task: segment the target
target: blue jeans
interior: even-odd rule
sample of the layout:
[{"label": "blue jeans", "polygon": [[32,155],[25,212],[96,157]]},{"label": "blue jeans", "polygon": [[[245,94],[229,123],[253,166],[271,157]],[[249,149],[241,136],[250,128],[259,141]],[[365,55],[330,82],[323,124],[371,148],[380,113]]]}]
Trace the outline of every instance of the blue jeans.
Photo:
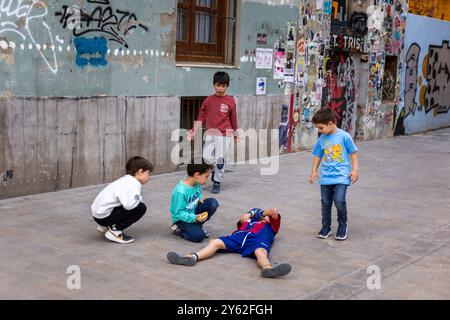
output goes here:
[{"label": "blue jeans", "polygon": [[181,237],[189,241],[196,242],[200,242],[204,240],[206,235],[203,230],[202,226],[206,221],[210,220],[216,211],[219,206],[218,201],[214,198],[209,198],[204,200],[204,203],[199,203],[195,210],[195,215],[202,213],[206,211],[208,212],[208,218],[204,222],[200,222],[188,223],[181,221],[176,222],[175,224],[182,229]]},{"label": "blue jeans", "polygon": [[322,219],[322,225],[326,227],[331,227],[331,214],[333,201],[337,209],[338,224],[347,225],[347,214],[346,197],[347,185],[341,184],[337,184],[335,185],[321,185]]}]

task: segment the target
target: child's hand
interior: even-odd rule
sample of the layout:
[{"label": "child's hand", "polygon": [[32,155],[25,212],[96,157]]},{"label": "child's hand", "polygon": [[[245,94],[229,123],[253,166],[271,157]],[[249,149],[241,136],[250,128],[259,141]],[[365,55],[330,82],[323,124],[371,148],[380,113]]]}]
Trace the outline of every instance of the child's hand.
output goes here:
[{"label": "child's hand", "polygon": [[312,183],[310,184],[314,183],[314,182],[317,178],[318,177],[318,173],[316,172],[312,172],[309,178],[308,179],[309,183]]},{"label": "child's hand", "polygon": [[206,220],[208,217],[208,212],[206,211],[200,214],[196,215],[196,219],[198,222],[202,222],[206,221]]},{"label": "child's hand", "polygon": [[359,177],[359,174],[357,170],[355,170],[351,172],[350,175],[351,181],[353,184],[357,182]]},{"label": "child's hand", "polygon": [[192,141],[195,135],[195,132],[193,130],[189,130],[187,133],[187,139],[188,141]]},{"label": "child's hand", "polygon": [[240,140],[239,136],[235,136],[234,139],[235,143],[238,144],[239,144]]}]

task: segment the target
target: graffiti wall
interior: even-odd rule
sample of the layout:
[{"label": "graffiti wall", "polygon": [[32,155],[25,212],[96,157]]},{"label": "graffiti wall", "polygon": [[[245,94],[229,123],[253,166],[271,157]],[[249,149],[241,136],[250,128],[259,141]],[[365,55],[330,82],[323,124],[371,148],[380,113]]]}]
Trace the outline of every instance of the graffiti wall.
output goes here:
[{"label": "graffiti wall", "polygon": [[450,26],[450,22],[409,14],[405,46],[405,63],[402,75],[402,99],[395,127],[395,134],[410,134],[438,128],[450,125]]},{"label": "graffiti wall", "polygon": [[424,16],[432,17],[438,19],[450,21],[450,1],[446,0],[409,0],[409,12],[413,14]]},{"label": "graffiti wall", "polygon": [[361,132],[360,139],[369,140],[390,137],[394,136],[394,121],[400,99],[400,75],[404,62],[402,58],[402,54],[404,47],[406,25],[407,23],[408,1],[404,0],[383,0],[376,6],[372,5],[368,7],[368,56],[367,56],[369,75],[368,74],[367,96],[362,115],[363,125]]},{"label": "graffiti wall", "polygon": [[[38,97],[43,96],[69,97],[112,96],[203,96],[211,93],[211,68],[200,68],[185,66],[178,66],[175,57],[177,33],[177,1],[155,0],[136,1],[102,0],[0,0],[0,96]],[[264,40],[268,48],[286,32],[286,21],[298,19],[294,0],[275,1],[261,0],[239,0],[240,32],[236,37],[241,49],[234,52],[236,64],[242,68],[228,68],[233,81],[231,88],[233,94],[254,94],[255,78],[260,75],[255,69],[255,51],[259,34],[264,34]],[[283,94],[283,89],[278,87],[276,81],[271,81],[267,88],[268,94]],[[193,78],[206,80],[192,82]]]}]

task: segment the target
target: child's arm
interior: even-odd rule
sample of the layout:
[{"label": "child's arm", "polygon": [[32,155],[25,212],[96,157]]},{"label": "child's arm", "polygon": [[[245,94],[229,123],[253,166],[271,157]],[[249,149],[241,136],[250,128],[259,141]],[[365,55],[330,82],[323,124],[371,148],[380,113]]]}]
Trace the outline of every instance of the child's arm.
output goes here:
[{"label": "child's arm", "polygon": [[350,155],[352,164],[352,170],[350,174],[350,176],[352,183],[356,183],[358,181],[359,175],[359,161],[358,152],[355,152]]},{"label": "child's arm", "polygon": [[238,224],[241,223],[239,224],[243,224],[250,219],[251,219],[251,214],[249,213],[245,213],[247,214],[243,214],[240,219]]},{"label": "child's arm", "polygon": [[141,196],[139,188],[134,186],[135,185],[129,185],[127,186],[123,186],[120,188],[116,189],[115,193],[117,198],[123,207],[124,209],[129,211],[134,209],[139,205],[142,200],[142,196]]},{"label": "child's arm", "polygon": [[316,156],[315,156],[313,160],[313,163],[310,176],[308,179],[309,182],[312,183],[317,179],[318,175],[318,170],[321,160],[322,159]]},{"label": "child's arm", "polygon": [[276,234],[279,231],[281,222],[281,217],[277,209],[276,208],[272,208],[264,211],[263,216],[268,216],[269,218],[270,224],[272,228],[272,229]]},{"label": "child's arm", "polygon": [[268,209],[263,212],[263,216],[269,216],[271,218],[275,220],[278,219],[279,215],[279,213],[277,209],[275,208],[270,208],[272,209]]},{"label": "child's arm", "polygon": [[234,104],[230,114],[230,120],[231,124],[234,134],[235,143],[239,143],[239,136],[237,133],[238,128],[237,115],[236,104],[234,101]]},{"label": "child's arm", "polygon": [[193,213],[191,213],[186,210],[187,204],[185,199],[182,193],[176,192],[174,192],[172,196],[171,205],[171,211],[173,220],[182,221],[188,223],[193,223],[197,221],[197,216]]},{"label": "child's arm", "polygon": [[206,103],[207,100],[205,100],[202,104],[200,109],[199,111],[199,115],[197,121],[194,122],[194,124],[193,128],[189,131],[187,136],[189,141],[193,139],[197,131],[202,128],[203,123],[205,119]]}]

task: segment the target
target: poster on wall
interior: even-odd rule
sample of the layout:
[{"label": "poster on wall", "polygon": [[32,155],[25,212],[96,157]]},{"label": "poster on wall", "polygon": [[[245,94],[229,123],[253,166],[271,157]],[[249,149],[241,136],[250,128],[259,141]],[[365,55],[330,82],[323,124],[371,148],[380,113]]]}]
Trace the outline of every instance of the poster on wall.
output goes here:
[{"label": "poster on wall", "polygon": [[267,78],[265,77],[257,77],[256,86],[256,95],[265,95],[267,90]]},{"label": "poster on wall", "polygon": [[294,82],[295,65],[296,37],[296,24],[288,21],[287,26],[287,41],[285,50],[286,52],[286,61],[284,75],[284,81],[292,83]]},{"label": "poster on wall", "polygon": [[286,65],[284,73],[284,81],[287,82],[294,82],[295,65],[294,64],[294,52],[290,51],[289,50],[286,54]]},{"label": "poster on wall", "polygon": [[273,78],[276,80],[282,80],[284,79],[284,75],[286,59],[286,54],[284,50],[274,51],[274,71]]},{"label": "poster on wall", "polygon": [[257,48],[256,51],[256,69],[272,69],[273,65],[273,56],[274,54],[273,49],[261,48]]}]

